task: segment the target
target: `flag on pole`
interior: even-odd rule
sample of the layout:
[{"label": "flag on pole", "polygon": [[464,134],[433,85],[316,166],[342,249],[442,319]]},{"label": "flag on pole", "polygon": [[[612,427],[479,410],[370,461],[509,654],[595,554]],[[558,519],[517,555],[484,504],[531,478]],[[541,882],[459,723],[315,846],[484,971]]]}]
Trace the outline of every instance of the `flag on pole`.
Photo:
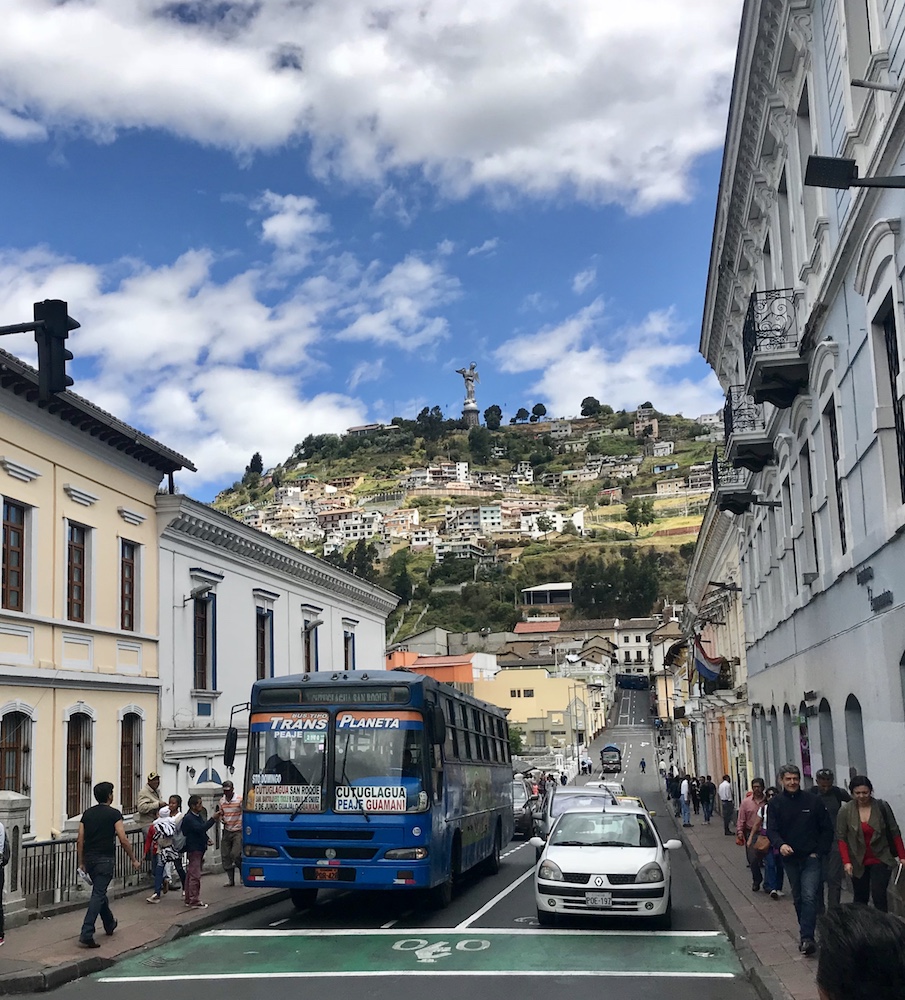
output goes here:
[{"label": "flag on pole", "polygon": [[723,663],[723,658],[711,658],[704,651],[698,638],[695,638],[693,659],[695,671],[705,680],[714,681],[718,680]]}]

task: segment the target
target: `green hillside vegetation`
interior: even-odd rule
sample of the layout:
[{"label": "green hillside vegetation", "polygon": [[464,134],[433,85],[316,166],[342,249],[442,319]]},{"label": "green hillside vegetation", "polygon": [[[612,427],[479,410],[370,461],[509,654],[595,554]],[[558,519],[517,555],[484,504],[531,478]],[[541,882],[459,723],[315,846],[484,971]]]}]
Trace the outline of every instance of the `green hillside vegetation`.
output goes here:
[{"label": "green hillside vegetation", "polygon": [[[609,483],[605,478],[552,491],[539,485],[521,487],[522,495],[559,496],[562,512],[584,505],[586,536],[581,539],[570,523],[562,534],[551,532],[536,543],[505,539],[490,546],[498,561],[480,566],[469,560],[450,560],[437,564],[431,551],[414,553],[401,541],[380,562],[376,545],[359,542],[328,560],[385,587],[400,596],[400,606],[388,622],[388,632],[397,642],[415,631],[438,625],[453,631],[510,630],[521,617],[517,606],[522,588],[566,579],[574,583],[575,608],[566,613],[576,617],[646,616],[659,599],[682,600],[688,563],[707,499],[661,498],[631,502],[632,494],[655,494],[654,464],[679,464],[667,477],[686,476],[689,466],[710,461],[714,445],[692,440],[705,429],[680,416],[657,413],[660,439],[675,439],[675,454],[666,458],[644,458],[635,481]],[[491,430],[484,426],[467,430],[459,420],[445,419],[438,407],[426,408],[413,421],[394,417],[395,430],[379,430],[365,436],[307,435],[281,464],[265,474],[259,453],[253,457],[243,477],[216,497],[214,507],[230,512],[250,503],[260,507],[271,500],[276,488],[311,476],[323,482],[352,476],[357,482],[347,491],[357,498],[401,492],[399,481],[409,470],[444,461],[467,461],[475,469],[508,474],[517,462],[530,462],[538,481],[543,474],[583,466],[584,455],[558,452],[557,443],[524,408],[522,420]],[[460,495],[399,497],[400,505],[419,507],[421,526],[441,523],[445,506],[493,502],[503,494],[480,498]],[[593,416],[571,420],[573,439],[594,430],[632,428],[635,413],[587,404],[590,397],[581,403]],[[588,453],[617,457],[642,455],[645,441],[622,435],[605,435],[589,442]],[[598,506],[600,490],[611,485],[623,486],[626,502]],[[323,549],[316,545],[305,548],[318,556]],[[637,521],[641,505],[647,514]]]}]

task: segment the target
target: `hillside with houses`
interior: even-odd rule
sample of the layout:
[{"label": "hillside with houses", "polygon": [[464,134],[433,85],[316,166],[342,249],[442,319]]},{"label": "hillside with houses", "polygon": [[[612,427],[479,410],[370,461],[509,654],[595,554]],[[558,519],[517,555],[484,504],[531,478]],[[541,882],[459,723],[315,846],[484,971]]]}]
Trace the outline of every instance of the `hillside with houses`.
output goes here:
[{"label": "hillside with houses", "polygon": [[559,582],[571,595],[561,610],[566,614],[649,614],[655,602],[681,597],[686,565],[713,485],[711,461],[715,443],[723,438],[722,414],[705,414],[694,420],[661,413],[648,403],[633,411],[614,412],[594,400],[587,417],[549,420],[535,413],[501,427],[491,407],[485,413],[486,426],[465,428],[461,421],[445,419],[437,406],[415,418],[349,428],[344,435],[306,436],[281,465],[267,470],[256,453],[241,480],[219,494],[213,505],[248,525],[385,586],[401,598],[400,609],[390,622],[391,638],[433,625],[468,630],[470,626],[512,628],[526,602],[523,591]]}]

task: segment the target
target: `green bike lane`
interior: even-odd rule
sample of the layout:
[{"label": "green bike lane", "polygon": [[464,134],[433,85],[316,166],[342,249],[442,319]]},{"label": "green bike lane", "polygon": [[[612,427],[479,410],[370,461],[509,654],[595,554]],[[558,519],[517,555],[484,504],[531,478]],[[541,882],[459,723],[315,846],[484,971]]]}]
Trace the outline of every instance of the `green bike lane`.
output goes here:
[{"label": "green bike lane", "polygon": [[570,977],[602,977],[725,980],[742,976],[742,969],[727,938],[717,931],[677,932],[474,928],[461,930],[395,929],[381,930],[215,930],[127,959],[93,978],[103,983],[154,983],[241,979],[318,979],[336,977],[393,977],[419,975],[462,977],[475,976],[552,975]]}]

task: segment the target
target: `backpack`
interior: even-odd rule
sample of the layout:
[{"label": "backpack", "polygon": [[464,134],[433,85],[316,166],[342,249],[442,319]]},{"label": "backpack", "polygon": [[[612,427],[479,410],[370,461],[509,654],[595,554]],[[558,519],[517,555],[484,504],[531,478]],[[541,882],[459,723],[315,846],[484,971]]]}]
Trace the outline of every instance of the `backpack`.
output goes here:
[{"label": "backpack", "polygon": [[186,838],[180,829],[172,838],[172,847],[178,854],[182,854],[185,850],[186,846]]}]

